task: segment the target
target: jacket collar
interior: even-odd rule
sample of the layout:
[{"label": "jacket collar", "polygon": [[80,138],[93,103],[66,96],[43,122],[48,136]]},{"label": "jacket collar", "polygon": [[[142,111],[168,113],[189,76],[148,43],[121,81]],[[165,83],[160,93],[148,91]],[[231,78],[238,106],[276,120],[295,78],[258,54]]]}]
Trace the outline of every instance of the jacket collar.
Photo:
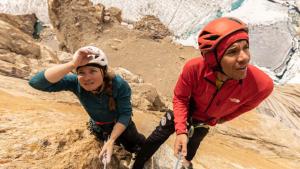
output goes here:
[{"label": "jacket collar", "polygon": [[[216,78],[217,80],[217,75],[216,75],[217,73],[213,71],[213,70],[208,67],[206,67],[204,74],[204,79],[207,80],[207,81],[215,86]],[[243,81],[244,80],[228,80],[224,83],[229,84],[233,85],[236,84],[242,85]]]}]

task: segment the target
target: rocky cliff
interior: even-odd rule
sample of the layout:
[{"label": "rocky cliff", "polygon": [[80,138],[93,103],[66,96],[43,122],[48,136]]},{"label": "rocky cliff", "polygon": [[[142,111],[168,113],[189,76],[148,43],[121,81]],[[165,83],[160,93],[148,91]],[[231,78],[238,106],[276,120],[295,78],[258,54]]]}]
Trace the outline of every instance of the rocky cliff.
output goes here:
[{"label": "rocky cliff", "polygon": [[[102,48],[108,54],[110,66],[119,74],[128,81],[133,91],[132,102],[134,109],[134,114],[133,118],[137,125],[138,129],[147,136],[159,122],[165,108],[172,108],[171,99],[173,87],[184,63],[190,58],[200,56],[197,50],[172,43],[169,37],[155,38],[143,29],[135,29],[133,25],[120,24],[119,11],[115,20],[104,16],[113,16],[105,6],[101,5],[94,6],[87,0],[72,1],[68,0],[48,0],[49,12],[53,27],[48,27],[41,32],[42,38],[35,40],[31,34],[34,17],[1,15],[0,20],[0,120],[0,168],[103,168],[98,156],[103,142],[96,141],[86,128],[88,117],[73,94],[67,92],[47,93],[37,91],[29,87],[27,79],[37,72],[53,65],[71,60],[72,52],[82,45],[91,44]],[[247,168],[278,169],[296,169],[300,164],[300,139],[299,124],[300,106],[299,102],[300,86],[296,84],[292,85],[276,86],[272,95],[255,110],[251,111],[232,121],[211,128],[209,134],[202,143],[194,160],[194,166],[198,169],[222,169],[226,168],[235,169]],[[173,136],[161,147],[145,168],[169,169],[173,167],[176,161],[172,151],[174,138]],[[110,168],[127,168],[131,155],[119,147],[116,147]],[[146,25],[148,20],[142,20],[139,24]],[[155,20],[151,17],[151,23]]]}]

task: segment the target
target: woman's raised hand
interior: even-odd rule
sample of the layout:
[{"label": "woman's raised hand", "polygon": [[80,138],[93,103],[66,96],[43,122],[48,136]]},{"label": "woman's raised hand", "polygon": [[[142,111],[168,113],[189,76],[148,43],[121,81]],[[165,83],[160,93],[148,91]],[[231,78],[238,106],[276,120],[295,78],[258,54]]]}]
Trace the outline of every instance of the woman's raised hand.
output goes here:
[{"label": "woman's raised hand", "polygon": [[73,56],[72,63],[75,69],[76,68],[80,66],[86,65],[92,58],[91,54],[92,55],[94,55],[99,54],[93,49],[94,47],[92,46],[87,46],[83,47],[77,50]]}]

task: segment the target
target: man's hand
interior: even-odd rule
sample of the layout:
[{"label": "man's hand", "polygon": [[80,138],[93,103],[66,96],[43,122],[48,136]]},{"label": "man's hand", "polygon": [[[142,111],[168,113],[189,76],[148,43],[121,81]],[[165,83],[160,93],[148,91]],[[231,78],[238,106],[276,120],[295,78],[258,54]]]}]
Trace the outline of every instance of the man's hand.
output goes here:
[{"label": "man's hand", "polygon": [[180,134],[176,136],[176,138],[174,146],[174,154],[177,158],[179,154],[180,151],[184,157],[187,155],[187,145],[188,139],[187,134]]}]

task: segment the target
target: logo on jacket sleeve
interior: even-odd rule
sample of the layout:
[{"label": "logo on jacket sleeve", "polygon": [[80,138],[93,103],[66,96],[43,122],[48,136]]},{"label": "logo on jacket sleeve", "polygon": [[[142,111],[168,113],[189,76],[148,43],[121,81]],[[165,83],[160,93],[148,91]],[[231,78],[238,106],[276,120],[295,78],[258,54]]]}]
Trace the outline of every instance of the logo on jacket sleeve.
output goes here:
[{"label": "logo on jacket sleeve", "polygon": [[229,98],[230,101],[234,103],[240,103],[240,100],[236,98]]},{"label": "logo on jacket sleeve", "polygon": [[165,126],[166,125],[166,121],[167,121],[166,117],[162,117],[160,124],[161,122],[161,126]]}]

